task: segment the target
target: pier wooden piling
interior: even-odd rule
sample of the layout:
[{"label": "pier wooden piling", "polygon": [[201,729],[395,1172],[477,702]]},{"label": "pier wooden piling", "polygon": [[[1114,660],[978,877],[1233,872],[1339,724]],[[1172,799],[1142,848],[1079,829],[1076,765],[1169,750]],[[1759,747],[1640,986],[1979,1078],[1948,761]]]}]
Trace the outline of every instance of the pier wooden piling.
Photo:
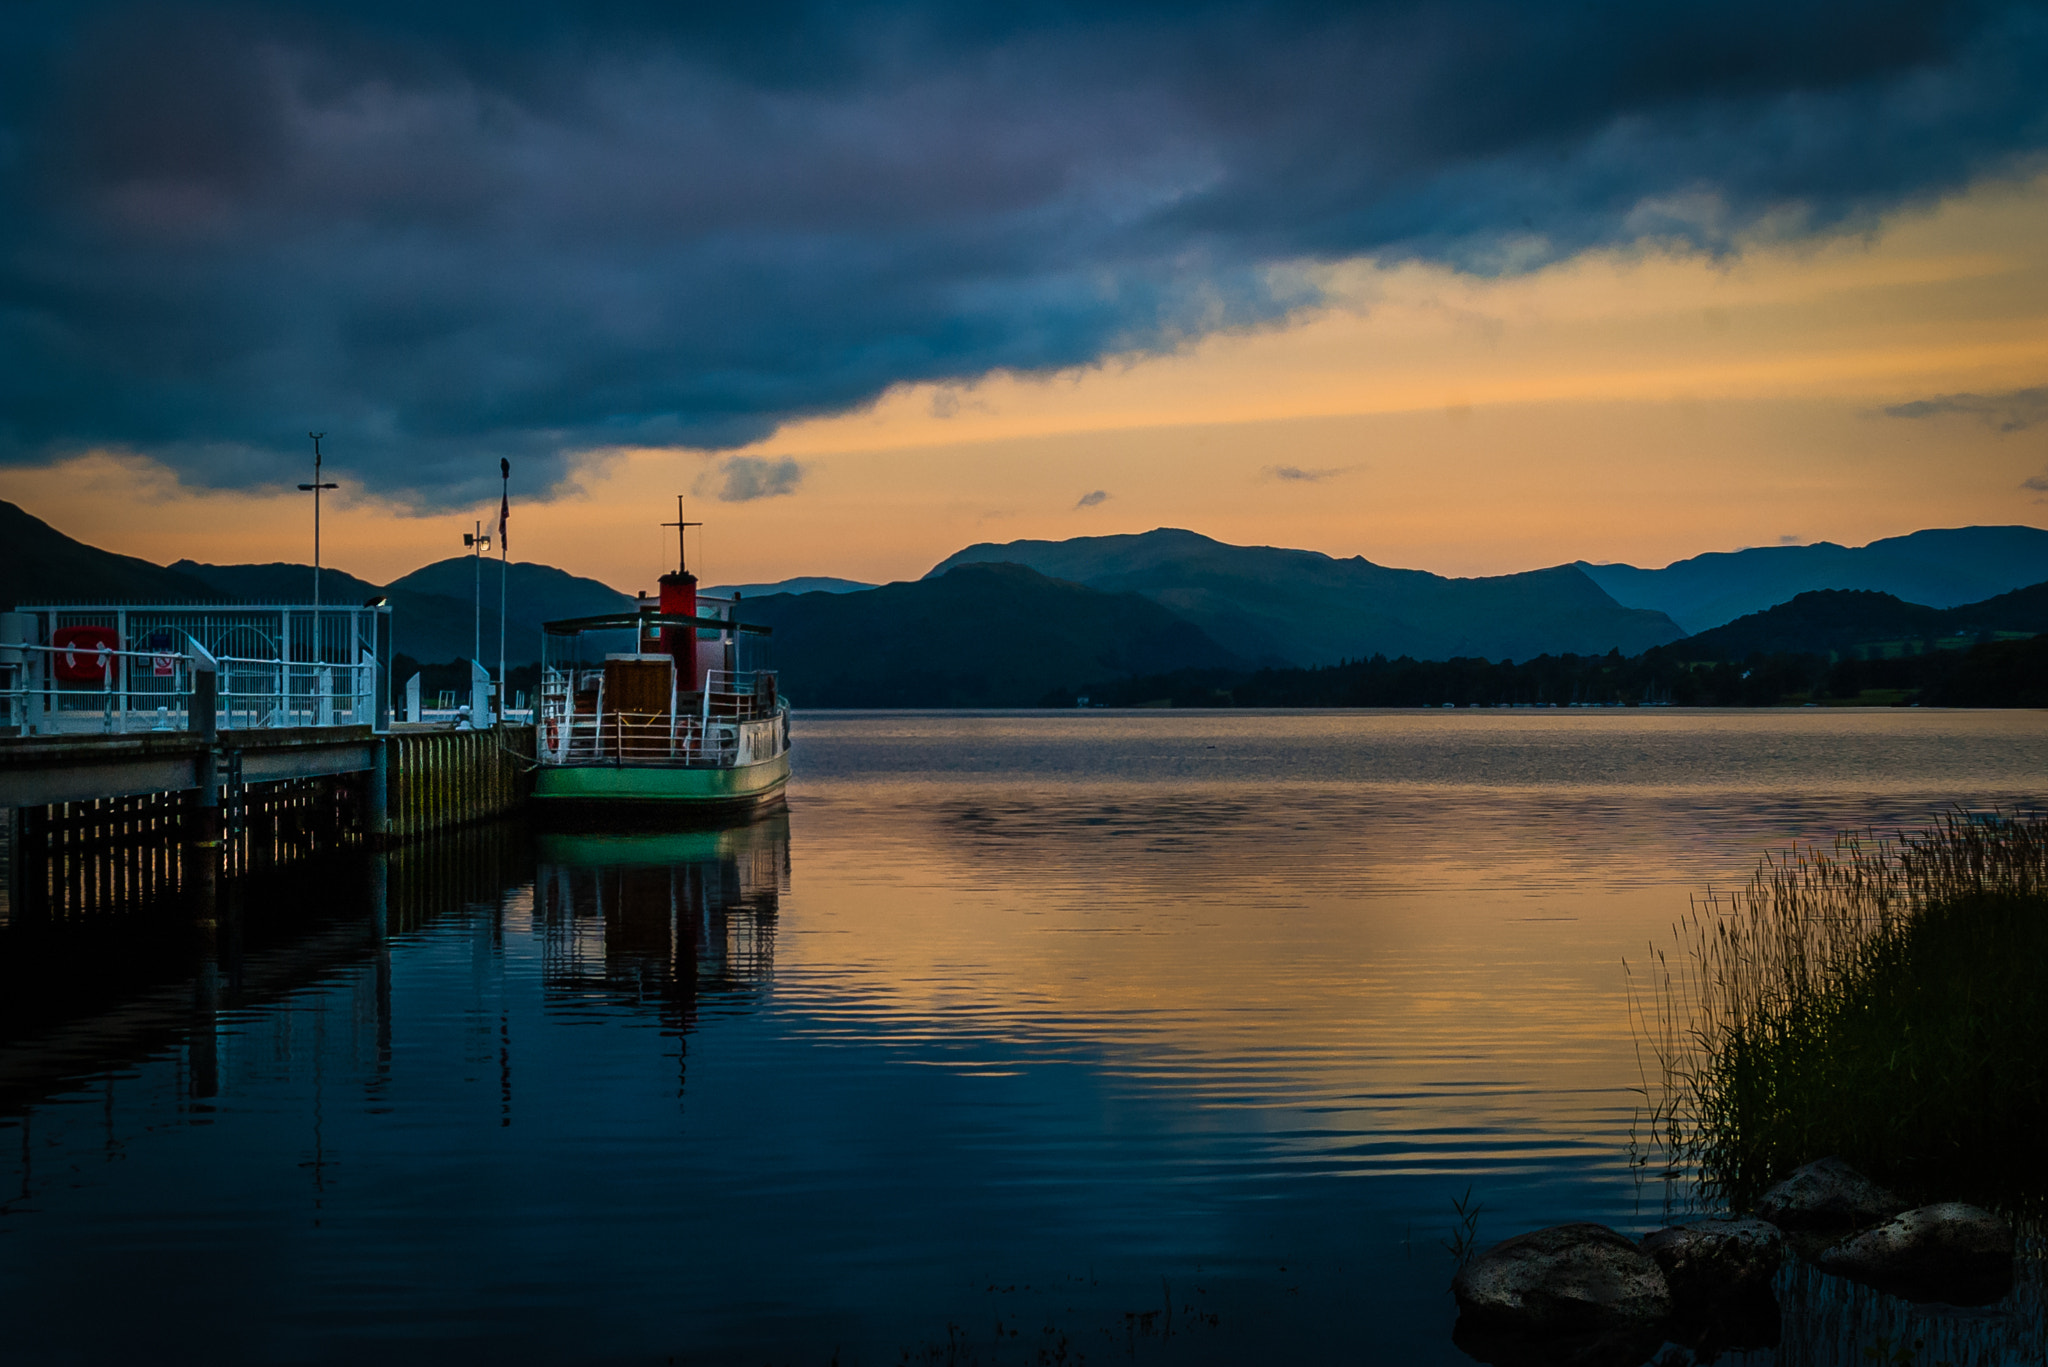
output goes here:
[{"label": "pier wooden piling", "polygon": [[399,726],[386,738],[387,812],[383,841],[396,844],[428,834],[508,814],[522,806],[531,790],[531,774],[534,761],[534,727],[506,725],[483,731],[464,732]]}]

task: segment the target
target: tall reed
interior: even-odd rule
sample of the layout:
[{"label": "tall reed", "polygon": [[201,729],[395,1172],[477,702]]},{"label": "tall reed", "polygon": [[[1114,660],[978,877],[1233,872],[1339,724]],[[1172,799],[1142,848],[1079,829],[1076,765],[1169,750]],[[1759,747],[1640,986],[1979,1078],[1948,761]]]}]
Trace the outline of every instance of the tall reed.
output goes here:
[{"label": "tall reed", "polygon": [[1652,946],[1646,984],[1631,970],[1631,998],[1645,1078],[1647,1148],[1698,1179],[1704,1197],[1742,1208],[1791,1167],[1832,1152],[1906,1189],[2010,1203],[2041,1196],[2040,1151],[2048,1120],[2048,823],[2038,814],[1985,816],[1955,812],[1926,830],[1889,836],[1844,835],[1829,849],[1805,847],[1765,859],[1744,889],[1696,897],[1674,928],[1675,950]]}]

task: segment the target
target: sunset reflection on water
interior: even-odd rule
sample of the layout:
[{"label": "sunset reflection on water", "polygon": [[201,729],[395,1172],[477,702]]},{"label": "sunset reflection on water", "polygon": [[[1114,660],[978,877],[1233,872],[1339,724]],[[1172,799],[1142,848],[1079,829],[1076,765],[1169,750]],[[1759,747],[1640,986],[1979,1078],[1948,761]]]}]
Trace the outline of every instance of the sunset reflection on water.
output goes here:
[{"label": "sunset reflection on water", "polygon": [[[1454,1362],[1443,1238],[1462,1192],[1483,1203],[1482,1240],[1570,1218],[1639,1230],[1663,1222],[1666,1192],[1627,1161],[1638,1073],[1622,975],[1702,888],[1743,878],[1763,851],[1844,829],[1921,822],[1948,803],[2030,805],[2048,768],[2048,724],[2037,713],[801,715],[788,811],[717,832],[628,836],[487,833],[395,854],[376,878],[253,901],[242,940],[214,944],[119,1012],[13,1022],[0,1046],[1,1120],[0,1283],[22,1297],[22,1343],[42,1360],[98,1360],[227,1323],[230,1360],[444,1359],[876,1362],[971,1339],[978,1361],[1028,1361],[1038,1349],[1192,1362],[1273,1359]],[[7,926],[0,954],[110,968],[121,952],[107,929]],[[130,1287],[131,1315],[89,1313],[109,1281]],[[201,1021],[191,983],[226,982]]]}]

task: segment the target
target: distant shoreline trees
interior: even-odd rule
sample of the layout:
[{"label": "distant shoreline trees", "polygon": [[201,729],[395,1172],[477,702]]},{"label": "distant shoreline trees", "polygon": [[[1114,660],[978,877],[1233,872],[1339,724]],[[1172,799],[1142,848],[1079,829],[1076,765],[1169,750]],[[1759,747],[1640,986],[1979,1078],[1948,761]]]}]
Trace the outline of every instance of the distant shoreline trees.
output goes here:
[{"label": "distant shoreline trees", "polygon": [[1542,656],[1521,663],[1466,658],[1429,661],[1379,656],[1327,666],[1246,671],[1192,669],[1102,682],[1046,694],[1041,706],[1072,707],[1084,695],[1092,706],[1323,708],[1648,706],[1757,707],[1816,705],[2011,707],[2048,707],[2048,634],[2020,640],[1985,641],[1963,648],[1867,659],[1810,652],[1755,653],[1739,663],[1683,659],[1683,643],[1654,648],[1635,656]]}]

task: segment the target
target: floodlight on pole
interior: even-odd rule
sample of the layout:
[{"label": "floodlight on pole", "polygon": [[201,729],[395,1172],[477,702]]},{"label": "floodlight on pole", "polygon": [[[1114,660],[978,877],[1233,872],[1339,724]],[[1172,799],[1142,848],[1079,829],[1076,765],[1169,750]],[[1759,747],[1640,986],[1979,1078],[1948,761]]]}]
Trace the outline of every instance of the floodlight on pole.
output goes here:
[{"label": "floodlight on pole", "polygon": [[481,653],[481,611],[480,556],[491,544],[490,534],[482,532],[482,523],[478,520],[472,533],[462,534],[465,547],[471,548],[474,568],[475,632],[475,643],[472,659],[480,663]]}]

